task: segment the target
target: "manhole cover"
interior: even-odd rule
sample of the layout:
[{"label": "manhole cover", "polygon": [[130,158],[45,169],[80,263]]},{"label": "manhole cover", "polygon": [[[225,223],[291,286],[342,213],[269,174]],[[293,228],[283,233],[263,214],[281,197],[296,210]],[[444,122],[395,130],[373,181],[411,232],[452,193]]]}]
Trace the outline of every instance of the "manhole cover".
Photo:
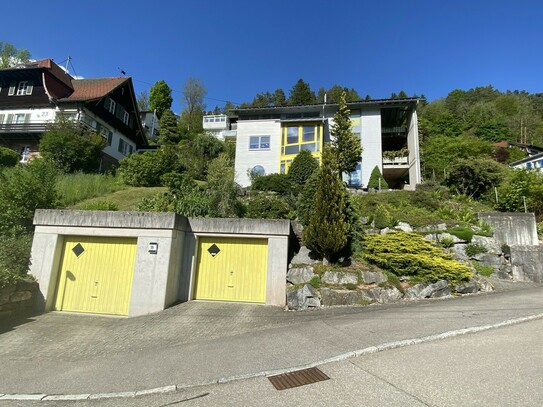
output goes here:
[{"label": "manhole cover", "polygon": [[77,257],[78,257],[83,253],[85,249],[83,247],[79,242],[77,245],[72,248],[72,250]]},{"label": "manhole cover", "polygon": [[301,370],[269,377],[268,378],[273,385],[277,390],[283,390],[301,386],[314,383],[321,381],[327,380],[330,378],[317,368],[310,368]]}]

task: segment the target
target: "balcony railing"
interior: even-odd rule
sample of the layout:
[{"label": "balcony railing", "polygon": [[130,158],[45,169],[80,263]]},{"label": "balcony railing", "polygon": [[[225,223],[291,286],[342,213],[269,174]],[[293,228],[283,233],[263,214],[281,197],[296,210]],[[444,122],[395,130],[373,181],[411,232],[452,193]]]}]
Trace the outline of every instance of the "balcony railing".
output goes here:
[{"label": "balcony railing", "polygon": [[408,165],[409,161],[407,156],[403,156],[401,157],[383,157],[382,161],[383,165],[388,166],[395,166]]},{"label": "balcony railing", "polygon": [[43,133],[46,129],[46,122],[40,123],[8,123],[0,124],[0,133]]},{"label": "balcony railing", "polygon": [[398,126],[400,127],[383,127],[381,130],[382,135],[391,136],[407,136],[407,127],[403,126]]}]

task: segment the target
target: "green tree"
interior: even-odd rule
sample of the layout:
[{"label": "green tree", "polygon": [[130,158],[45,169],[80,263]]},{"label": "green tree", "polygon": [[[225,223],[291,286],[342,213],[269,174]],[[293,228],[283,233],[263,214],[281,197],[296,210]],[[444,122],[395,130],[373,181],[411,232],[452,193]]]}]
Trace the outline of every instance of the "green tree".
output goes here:
[{"label": "green tree", "polygon": [[39,144],[39,148],[41,155],[45,158],[51,159],[59,168],[68,173],[79,171],[88,172],[96,172],[100,170],[100,162],[102,150],[106,145],[106,141],[102,136],[90,131],[85,127],[66,119],[60,119],[55,123],[50,125],[43,135]]},{"label": "green tree", "polygon": [[272,96],[272,102],[273,106],[285,106],[286,104],[286,98],[285,93],[282,89],[278,88],[274,92]]},{"label": "green tree", "polygon": [[167,173],[179,171],[180,167],[177,156],[172,149],[164,147],[157,151],[145,152],[138,154],[133,154],[120,161],[118,173],[125,184],[133,186],[143,186],[148,187],[160,185],[162,176]]},{"label": "green tree", "polygon": [[473,158],[471,159],[460,159],[455,162],[445,180],[445,184],[456,191],[456,193],[466,195],[475,198],[479,198],[485,194],[492,186],[497,186],[503,174],[502,167],[500,164],[489,158]]},{"label": "green tree", "polygon": [[182,120],[181,121],[188,134],[194,134],[201,131],[203,114],[205,110],[205,106],[203,102],[206,95],[207,91],[203,83],[200,79],[189,77],[184,83],[182,91],[184,109],[181,116]]},{"label": "green tree", "polygon": [[206,193],[209,199],[210,207],[209,215],[215,217],[227,218],[234,217],[240,217],[243,213],[243,207],[238,198],[239,193],[241,189],[239,185],[235,182],[235,172],[233,163],[226,153],[221,153],[219,156],[211,161],[208,167],[207,184]]},{"label": "green tree", "polygon": [[19,162],[20,158],[19,154],[15,151],[11,149],[4,147],[0,147],[0,170],[4,167],[13,167]]},{"label": "green tree", "polygon": [[34,212],[37,208],[44,209],[55,208],[58,204],[58,196],[55,187],[58,171],[51,161],[42,158],[38,158],[30,161],[27,165],[10,168],[0,171],[0,234],[15,233],[22,231],[31,232]]},{"label": "green tree", "polygon": [[180,137],[178,127],[178,123],[177,119],[172,111],[168,109],[164,111],[159,121],[159,143],[164,145],[169,144],[176,144],[180,142]]},{"label": "green tree", "polygon": [[352,131],[352,126],[350,118],[350,111],[347,106],[345,99],[346,95],[344,91],[340,97],[338,109],[334,116],[332,125],[330,131],[332,138],[332,150],[336,157],[340,174],[345,172],[350,173],[355,170],[357,165],[361,160],[362,148],[359,140],[357,140]]},{"label": "green tree", "polygon": [[375,166],[370,175],[370,177],[368,183],[368,188],[375,189],[386,189],[388,188],[388,184],[385,179],[384,179],[378,166]]},{"label": "green tree", "polygon": [[188,173],[193,179],[204,180],[206,179],[208,166],[211,160],[219,156],[219,154],[226,150],[226,146],[224,142],[211,135],[204,133],[196,134],[193,139],[182,143],[180,152],[181,160]]},{"label": "green tree", "polygon": [[12,44],[5,42],[0,42],[0,69],[4,69],[20,64],[27,63],[30,58],[30,54],[28,50],[24,49],[19,49],[15,48]]},{"label": "green tree", "polygon": [[348,244],[349,225],[346,218],[345,188],[339,177],[339,168],[335,156],[331,151],[329,147],[325,147],[322,157],[322,161],[316,185],[316,189],[309,224],[303,233],[303,239],[308,248],[323,257],[325,263],[331,263]]},{"label": "green tree", "polygon": [[293,160],[290,166],[288,171],[288,175],[293,182],[299,185],[304,185],[308,179],[319,166],[317,160],[313,157],[311,152],[307,150],[302,150]]},{"label": "green tree", "polygon": [[171,95],[172,91],[171,89],[164,80],[159,80],[150,88],[149,103],[150,110],[156,110],[157,116],[160,118],[165,111],[170,110],[172,105],[173,99]]},{"label": "green tree", "polygon": [[302,189],[297,198],[296,205],[297,218],[301,224],[305,227],[309,224],[310,219],[313,208],[314,201],[317,185],[319,174],[319,168],[316,168],[311,175],[306,181]]},{"label": "green tree", "polygon": [[311,89],[309,84],[303,81],[303,79],[299,79],[293,87],[290,92],[287,102],[288,105],[303,105],[316,103],[316,98],[315,94]]}]

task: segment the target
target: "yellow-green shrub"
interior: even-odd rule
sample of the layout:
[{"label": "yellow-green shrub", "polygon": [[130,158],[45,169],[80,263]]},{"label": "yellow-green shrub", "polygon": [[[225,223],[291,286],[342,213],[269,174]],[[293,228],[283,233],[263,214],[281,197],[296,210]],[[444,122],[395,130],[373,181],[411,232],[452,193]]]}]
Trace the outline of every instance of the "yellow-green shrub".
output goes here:
[{"label": "yellow-green shrub", "polygon": [[418,234],[412,233],[397,232],[383,235],[367,235],[364,240],[363,257],[367,261],[393,273],[398,276],[406,275],[415,276],[425,281],[436,281],[444,279],[454,282],[468,280],[472,277],[471,268],[452,259],[450,255],[446,254],[439,248],[433,245]]}]

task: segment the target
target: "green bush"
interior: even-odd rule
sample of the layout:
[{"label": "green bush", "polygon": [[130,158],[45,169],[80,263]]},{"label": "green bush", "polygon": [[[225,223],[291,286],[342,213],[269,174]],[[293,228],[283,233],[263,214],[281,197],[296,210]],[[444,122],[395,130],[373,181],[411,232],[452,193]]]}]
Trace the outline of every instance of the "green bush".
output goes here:
[{"label": "green bush", "polygon": [[469,243],[471,244],[467,244],[465,248],[465,252],[468,257],[472,257],[478,254],[485,253],[489,250],[483,245],[476,243]]},{"label": "green bush", "polygon": [[84,210],[88,210],[111,211],[118,211],[118,206],[116,203],[106,200],[95,200],[97,201],[90,202],[83,204],[79,207],[79,209]]},{"label": "green bush", "polygon": [[300,185],[304,185],[308,179],[319,166],[317,160],[313,157],[311,152],[307,150],[302,150],[294,159],[291,164],[288,171],[288,175],[293,183]]},{"label": "green bush", "polygon": [[373,217],[373,222],[375,227],[379,229],[383,229],[389,227],[393,227],[396,223],[394,219],[388,210],[384,205],[379,204],[376,208]]},{"label": "green bush", "polygon": [[314,200],[318,175],[319,172],[317,168],[313,173],[307,180],[297,198],[296,205],[297,217],[299,221],[305,228],[309,223],[311,211],[314,205]]},{"label": "green bush", "polygon": [[313,287],[317,289],[319,288],[321,284],[321,280],[319,276],[320,275],[315,275],[314,278],[313,276],[309,282],[309,284]]},{"label": "green bush", "polygon": [[368,183],[368,188],[375,189],[386,189],[389,187],[388,184],[383,177],[380,170],[378,166],[375,166],[370,176]]},{"label": "green bush", "polygon": [[290,177],[285,174],[268,174],[270,175],[260,176],[255,178],[251,186],[251,189],[256,191],[275,192],[282,195],[287,195],[293,192],[293,184]]},{"label": "green bush", "polygon": [[56,184],[56,189],[58,193],[60,202],[60,206],[65,207],[71,206],[81,201],[88,199],[105,195],[126,188],[126,186],[117,178],[111,175],[105,174],[87,174],[80,172],[69,174],[61,174],[57,177]]},{"label": "green bush", "polygon": [[0,236],[2,243],[0,246],[0,288],[13,284],[18,281],[27,274],[30,262],[30,256],[32,240],[32,234],[27,232],[8,232]]},{"label": "green bush", "polygon": [[43,159],[34,159],[24,166],[5,169],[0,172],[0,233],[17,230],[31,230],[34,211],[39,208],[44,209],[54,208],[58,206],[58,196],[55,187],[55,183],[58,172],[53,163]]},{"label": "green bush", "polygon": [[370,263],[375,265],[398,276],[407,275],[417,277],[424,281],[436,281],[444,279],[454,283],[461,281],[469,280],[472,276],[470,268],[454,260],[440,249],[434,246],[420,235],[413,233],[398,232],[381,235],[367,235],[364,241],[363,258]]},{"label": "green bush", "polygon": [[289,219],[291,215],[292,209],[290,205],[286,202],[285,198],[278,196],[267,196],[264,194],[260,194],[257,196],[252,198],[248,201],[246,210],[245,217],[250,218],[275,219]]},{"label": "green bush", "polygon": [[161,183],[161,177],[165,174],[180,170],[179,162],[176,154],[171,149],[165,148],[154,152],[146,152],[139,154],[133,154],[120,161],[120,165],[118,172],[121,178],[127,185],[136,186],[143,186],[147,187],[154,186],[159,186]]},{"label": "green bush", "polygon": [[19,162],[20,158],[19,154],[15,151],[11,149],[4,147],[0,147],[0,168],[5,167],[13,167]]},{"label": "green bush", "polygon": [[468,227],[456,226],[458,227],[447,228],[447,232],[457,237],[462,240],[469,242],[471,242],[472,239],[475,232],[474,230]]}]

